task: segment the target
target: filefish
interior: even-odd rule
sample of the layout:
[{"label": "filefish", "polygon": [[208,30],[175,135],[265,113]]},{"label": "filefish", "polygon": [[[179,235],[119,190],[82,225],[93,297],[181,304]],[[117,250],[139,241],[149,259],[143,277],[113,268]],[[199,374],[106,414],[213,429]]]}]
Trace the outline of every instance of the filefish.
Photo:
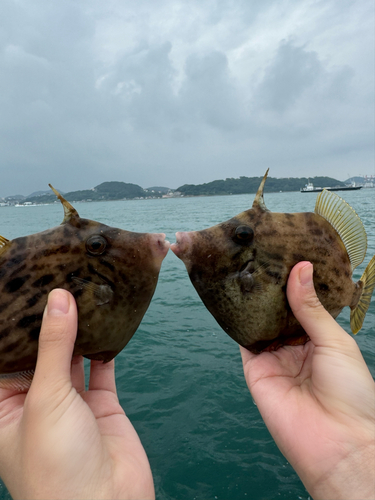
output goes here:
[{"label": "filefish", "polygon": [[322,304],[335,319],[346,305],[351,308],[350,326],[353,333],[357,333],[361,327],[370,302],[375,283],[375,255],[370,261],[360,280],[355,283],[351,280],[353,271],[364,259],[367,247],[367,238],[363,224],[353,209],[335,193],[325,190],[317,198],[314,212],[294,213],[272,213],[265,205],[263,191],[268,173],[268,169],[255,196],[252,208],[227,221],[204,230],[176,233],[176,243],[171,245],[171,250],[184,262],[191,281],[204,304],[225,332],[239,344],[254,353],[275,350],[284,345],[299,345],[309,341],[308,336],[292,313],[286,294],[286,287],[289,274],[294,265],[300,261],[310,261],[314,268],[313,277],[315,289]]},{"label": "filefish", "polygon": [[5,237],[0,238],[0,387],[10,387],[22,390],[30,385],[37,356],[38,341],[43,313],[49,292],[55,288],[63,288],[71,292],[75,298],[78,309],[78,333],[73,355],[82,355],[87,358],[107,362],[114,358],[127,344],[137,329],[148,307],[156,287],[161,264],[169,249],[169,243],[163,234],[137,233],[111,227],[96,221],[81,218],[72,205],[67,201],[50,185],[64,207],[64,218],[61,225],[45,231],[9,241]]}]

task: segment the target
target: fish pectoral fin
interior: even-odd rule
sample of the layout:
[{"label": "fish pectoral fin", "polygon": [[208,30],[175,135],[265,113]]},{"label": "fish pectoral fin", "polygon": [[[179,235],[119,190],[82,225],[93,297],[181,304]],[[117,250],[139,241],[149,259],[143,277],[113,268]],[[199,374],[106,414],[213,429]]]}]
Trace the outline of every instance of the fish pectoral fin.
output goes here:
[{"label": "fish pectoral fin", "polygon": [[0,235],[0,256],[4,250],[5,250],[6,246],[9,241],[9,240],[4,237]]},{"label": "fish pectoral fin", "polygon": [[90,293],[98,306],[106,304],[110,302],[113,296],[113,292],[110,286],[106,284],[101,284],[99,285],[90,281],[77,277],[73,277],[72,279],[74,283],[75,283],[82,287],[86,293]]},{"label": "fish pectoral fin", "polygon": [[362,262],[365,257],[367,246],[367,236],[362,222],[359,217],[351,206],[335,193],[324,189],[319,195],[316,200],[315,213],[321,216],[329,222],[339,235],[344,245],[349,257],[352,269],[353,270]]},{"label": "fish pectoral fin", "polygon": [[356,306],[352,308],[350,315],[350,324],[352,332],[355,334],[361,329],[365,316],[370,305],[371,299],[372,294],[375,287],[375,256],[373,256],[366,268],[360,280],[363,284],[362,292],[358,302]]},{"label": "fish pectoral fin", "polygon": [[30,387],[34,374],[34,370],[27,370],[27,371],[8,374],[0,374],[0,389],[13,390],[17,391],[22,392],[26,391]]}]

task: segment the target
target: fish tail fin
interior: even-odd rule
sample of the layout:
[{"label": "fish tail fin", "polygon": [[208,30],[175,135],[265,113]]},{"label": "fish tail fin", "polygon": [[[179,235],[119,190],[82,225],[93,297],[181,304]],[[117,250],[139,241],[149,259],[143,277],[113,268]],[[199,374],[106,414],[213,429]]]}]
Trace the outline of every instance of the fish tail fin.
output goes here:
[{"label": "fish tail fin", "polygon": [[356,334],[362,327],[363,322],[371,301],[371,297],[375,286],[375,256],[373,256],[366,268],[360,280],[363,284],[362,293],[356,306],[351,310],[350,319],[350,324],[352,332]]}]

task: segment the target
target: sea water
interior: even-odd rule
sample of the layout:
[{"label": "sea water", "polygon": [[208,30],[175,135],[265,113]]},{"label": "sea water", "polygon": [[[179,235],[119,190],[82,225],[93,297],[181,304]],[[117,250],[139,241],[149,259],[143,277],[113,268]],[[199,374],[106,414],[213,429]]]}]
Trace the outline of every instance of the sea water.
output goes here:
[{"label": "sea water", "polygon": [[[204,306],[190,282],[183,263],[170,251],[163,263],[156,292],[142,323],[130,343],[116,359],[116,378],[120,402],[135,427],[148,454],[154,477],[157,498],[161,500],[233,500],[308,499],[309,495],[290,465],[279,451],[264,424],[245,383],[239,349],[236,343],[224,333]],[[202,229],[223,221],[252,206],[254,194],[246,195],[82,203],[74,204],[80,216],[132,231],[145,232],[165,232],[169,241],[175,241],[175,231]],[[60,223],[63,216],[61,204],[26,207],[0,207],[0,234],[9,239],[47,229]],[[368,235],[368,252],[363,264],[355,270],[354,280],[359,279],[368,261],[375,252],[375,194],[373,188],[341,193],[362,219]],[[270,211],[287,212],[313,211],[316,197],[315,193],[266,193],[265,200]],[[362,329],[355,338],[373,375],[375,375],[375,302],[373,298]],[[349,307],[339,315],[338,322],[350,333]],[[0,500],[11,498],[0,482]]]}]

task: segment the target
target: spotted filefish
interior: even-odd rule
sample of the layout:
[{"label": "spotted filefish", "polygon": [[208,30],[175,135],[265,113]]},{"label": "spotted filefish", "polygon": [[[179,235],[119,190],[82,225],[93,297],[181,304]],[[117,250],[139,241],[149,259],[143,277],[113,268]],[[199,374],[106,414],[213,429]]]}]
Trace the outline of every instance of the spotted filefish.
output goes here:
[{"label": "spotted filefish", "polygon": [[164,234],[136,233],[108,226],[99,222],[81,218],[72,206],[50,185],[64,207],[64,217],[61,225],[42,232],[10,240],[0,236],[0,387],[13,387],[23,389],[30,384],[36,362],[38,341],[42,317],[48,294],[53,288],[62,288],[70,291],[75,298],[78,309],[78,333],[73,355],[82,355],[88,358],[107,362],[114,358],[127,344],[137,329],[148,307],[155,290],[162,262],[168,251],[169,245]]},{"label": "spotted filefish", "polygon": [[354,283],[352,279],[353,270],[364,260],[367,247],[367,237],[361,220],[352,208],[335,193],[325,190],[318,196],[314,212],[296,213],[273,213],[266,208],[263,192],[267,171],[257,192],[252,208],[225,222],[204,230],[176,233],[176,241],[170,248],[185,264],[191,281],[203,302],[225,332],[241,345],[255,353],[265,350],[274,350],[283,345],[296,345],[305,343],[309,338],[291,311],[286,294],[287,279],[293,266],[300,261],[311,261],[314,267],[313,278],[317,295],[328,312],[336,318],[345,306],[351,307],[350,325],[353,333],[357,333],[362,326],[375,284],[375,255],[370,261],[360,280]]}]

